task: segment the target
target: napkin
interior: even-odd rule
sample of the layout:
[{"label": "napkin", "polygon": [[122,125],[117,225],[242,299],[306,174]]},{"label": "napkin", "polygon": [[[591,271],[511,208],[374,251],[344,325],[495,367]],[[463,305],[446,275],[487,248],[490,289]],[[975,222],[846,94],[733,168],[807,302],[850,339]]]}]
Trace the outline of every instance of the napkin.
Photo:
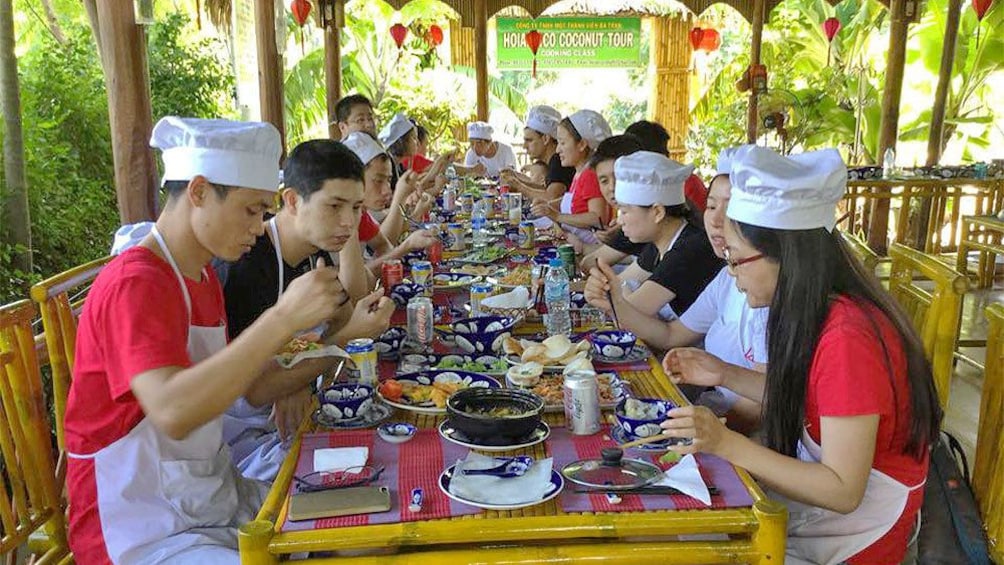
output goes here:
[{"label": "napkin", "polygon": [[486,306],[493,308],[521,308],[530,306],[530,295],[529,291],[526,287],[520,286],[507,293],[501,294],[482,299],[481,303]]},{"label": "napkin", "polygon": [[509,505],[533,503],[542,499],[551,487],[552,459],[548,458],[535,461],[525,474],[519,477],[503,478],[481,475],[466,475],[461,472],[465,469],[489,469],[497,466],[500,460],[473,452],[469,452],[465,460],[457,462],[449,487],[450,493],[462,499],[488,504]]},{"label": "napkin", "polygon": [[532,220],[532,222],[537,229],[547,229],[553,226],[555,224],[548,217],[544,216]]},{"label": "napkin", "polygon": [[368,447],[345,447],[341,448],[326,448],[313,450],[313,466],[315,472],[333,472],[366,465],[369,451]]},{"label": "napkin", "polygon": [[703,503],[709,507],[711,503],[710,493],[700,473],[696,458],[692,454],[688,454],[664,473],[664,477],[654,485],[658,486],[667,486],[672,487]]}]

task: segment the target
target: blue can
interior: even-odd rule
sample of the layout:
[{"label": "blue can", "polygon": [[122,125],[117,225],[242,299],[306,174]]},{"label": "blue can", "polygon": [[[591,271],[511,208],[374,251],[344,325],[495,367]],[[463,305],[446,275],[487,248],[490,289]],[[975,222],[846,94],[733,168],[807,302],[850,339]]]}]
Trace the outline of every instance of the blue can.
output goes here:
[{"label": "blue can", "polygon": [[492,284],[488,282],[474,282],[470,288],[471,315],[475,317],[483,315],[480,306],[482,300],[492,295],[493,288]]},{"label": "blue can", "polygon": [[422,286],[424,296],[431,296],[433,289],[433,281],[432,277],[433,271],[432,263],[430,261],[420,260],[412,263],[411,270],[411,276],[414,283]]},{"label": "blue can", "polygon": [[378,385],[377,360],[377,352],[376,352],[373,339],[364,338],[350,340],[346,345],[345,349],[359,372],[359,383],[375,387]]}]

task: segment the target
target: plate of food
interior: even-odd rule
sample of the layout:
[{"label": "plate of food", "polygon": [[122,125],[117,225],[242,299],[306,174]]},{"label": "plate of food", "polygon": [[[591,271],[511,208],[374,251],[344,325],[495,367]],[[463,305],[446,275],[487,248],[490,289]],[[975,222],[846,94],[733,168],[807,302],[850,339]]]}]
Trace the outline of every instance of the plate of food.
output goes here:
[{"label": "plate of food", "polygon": [[344,350],[336,345],[320,342],[320,334],[312,332],[298,336],[289,341],[274,358],[281,367],[289,369],[305,359],[333,356],[351,358]]},{"label": "plate of food", "polygon": [[[532,392],[542,398],[545,404],[544,412],[562,412],[564,407],[563,375],[540,375],[536,381],[522,381],[519,385],[507,376],[506,383],[508,387],[519,388]],[[597,373],[597,380],[601,409],[614,409],[621,400],[630,396],[628,385],[614,372]]]},{"label": "plate of food", "polygon": [[496,376],[504,376],[510,367],[509,363],[499,356],[489,355],[437,354],[407,354],[402,357],[398,370],[401,374],[431,369],[444,370],[459,370]]},{"label": "plate of food", "polygon": [[486,265],[494,263],[505,257],[511,251],[502,246],[489,246],[482,249],[476,250],[453,260],[456,262],[473,264]]},{"label": "plate of food", "polygon": [[477,275],[457,272],[446,272],[442,273],[437,273],[432,276],[435,289],[441,289],[460,288],[468,286],[479,278]]},{"label": "plate of food", "polygon": [[513,288],[521,286],[530,288],[532,282],[531,269],[530,265],[520,265],[495,280],[496,284],[503,288]]},{"label": "plate of food", "polygon": [[452,269],[452,273],[459,274],[465,274],[479,276],[489,276],[494,275],[500,272],[504,272],[504,268],[493,265],[462,264]]},{"label": "plate of food", "polygon": [[592,370],[592,366],[589,360],[591,356],[591,345],[586,339],[575,344],[565,335],[550,336],[541,342],[524,339],[517,339],[510,337],[503,340],[503,350],[507,355],[506,360],[514,366],[529,363],[535,363],[541,366],[543,372],[564,372],[570,370]]},{"label": "plate of food", "polygon": [[384,402],[394,407],[418,413],[440,415],[446,414],[446,399],[455,392],[472,387],[501,388],[500,382],[494,378],[486,375],[460,370],[427,370],[400,375],[385,381],[378,387],[378,394]]}]

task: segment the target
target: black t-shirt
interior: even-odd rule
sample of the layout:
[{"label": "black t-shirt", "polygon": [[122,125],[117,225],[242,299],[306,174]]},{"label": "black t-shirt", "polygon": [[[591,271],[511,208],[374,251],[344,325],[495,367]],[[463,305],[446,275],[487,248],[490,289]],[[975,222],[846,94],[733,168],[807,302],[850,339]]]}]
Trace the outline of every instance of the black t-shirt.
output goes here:
[{"label": "black t-shirt", "polygon": [[[233,339],[241,333],[278,300],[278,267],[275,249],[267,232],[259,237],[250,251],[235,262],[227,262],[214,258],[213,266],[223,287],[229,338]],[[296,278],[310,270],[310,257],[294,267],[284,264],[284,290]]]},{"label": "black t-shirt", "polygon": [[650,280],[673,292],[675,296],[670,305],[675,313],[681,313],[686,311],[721,269],[724,265],[724,261],[716,256],[704,231],[688,223],[669,251],[659,257],[659,251],[653,244],[646,247],[637,260],[638,266],[651,273]]},{"label": "black t-shirt", "polygon": [[649,243],[636,243],[631,241],[623,232],[622,228],[618,227],[609,235],[604,243],[607,246],[619,252],[636,256],[640,256],[647,247],[655,248]]},{"label": "black t-shirt", "polygon": [[559,156],[556,152],[550,159],[548,163],[548,170],[545,182],[545,189],[552,183],[559,183],[564,184],[567,190],[571,185],[576,172],[574,167],[565,167],[561,165],[561,161]]}]

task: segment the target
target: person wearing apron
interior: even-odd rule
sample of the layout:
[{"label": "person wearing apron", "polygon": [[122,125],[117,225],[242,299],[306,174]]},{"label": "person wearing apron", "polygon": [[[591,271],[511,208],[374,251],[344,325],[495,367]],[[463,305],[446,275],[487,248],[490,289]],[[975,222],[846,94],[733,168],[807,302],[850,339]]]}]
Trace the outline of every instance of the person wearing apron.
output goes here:
[{"label": "person wearing apron", "polygon": [[[363,202],[362,165],[345,144],[328,140],[310,140],[299,145],[291,151],[286,161],[283,205],[276,216],[265,222],[265,233],[258,237],[250,252],[233,262],[215,261],[214,265],[223,285],[231,338],[236,338],[264,312],[276,304],[292,281],[310,271],[312,261],[318,252],[339,256],[339,278],[362,274],[362,259],[359,250],[344,247],[352,238]],[[230,447],[234,462],[245,477],[272,482],[287,453],[287,441],[312,401],[308,385],[336,363],[338,358],[326,357],[304,361],[289,369],[271,365],[252,389],[226,411],[223,429],[224,440]],[[394,303],[379,292],[370,293],[364,285],[362,297],[349,291],[343,300],[354,299],[354,304],[346,304],[336,319],[330,321],[324,341],[344,346],[351,338],[379,336],[389,325]],[[347,289],[352,283],[345,279]]]},{"label": "person wearing apron", "polygon": [[223,441],[223,412],[258,378],[262,366],[300,329],[312,326],[333,312],[333,307],[316,305],[332,299],[335,273],[323,269],[287,291],[286,298],[254,328],[228,345],[222,291],[213,270],[206,268],[213,255],[236,259],[261,231],[262,213],[271,205],[278,187],[279,133],[269,124],[165,117],[154,128],[151,144],[164,151],[167,205],[146,238],[108,263],[91,288],[79,321],[73,379],[68,396],[65,423],[68,457],[69,544],[78,563],[238,563],[237,527],[254,518],[266,492],[266,484],[241,478]]},{"label": "person wearing apron", "polygon": [[557,153],[563,166],[575,168],[576,174],[568,191],[561,197],[559,206],[555,210],[556,199],[549,200],[541,199],[534,200],[530,210],[532,215],[560,225],[569,236],[569,240],[581,254],[582,244],[593,245],[599,243],[593,231],[605,229],[610,220],[610,210],[601,193],[596,173],[589,165],[590,159],[600,143],[611,135],[610,127],[600,114],[591,110],[580,110],[560,121],[557,128]]},{"label": "person wearing apron", "polygon": [[746,397],[763,401],[763,444],[728,430],[708,408],[691,406],[672,410],[663,426],[668,436],[692,438],[692,445],[674,447],[674,452],[710,452],[748,470],[788,511],[788,532],[785,564],[900,564],[919,519],[930,445],[937,435],[942,414],[921,342],[892,297],[863,269],[835,230],[836,207],[846,190],[846,167],[837,150],[831,149],[787,157],[756,146],[735,160],[730,176],[732,187],[725,228],[725,258],[736,285],[752,308],[771,306],[767,327],[768,367],[765,377],[735,379],[701,363],[677,362],[683,383],[726,386]]}]

